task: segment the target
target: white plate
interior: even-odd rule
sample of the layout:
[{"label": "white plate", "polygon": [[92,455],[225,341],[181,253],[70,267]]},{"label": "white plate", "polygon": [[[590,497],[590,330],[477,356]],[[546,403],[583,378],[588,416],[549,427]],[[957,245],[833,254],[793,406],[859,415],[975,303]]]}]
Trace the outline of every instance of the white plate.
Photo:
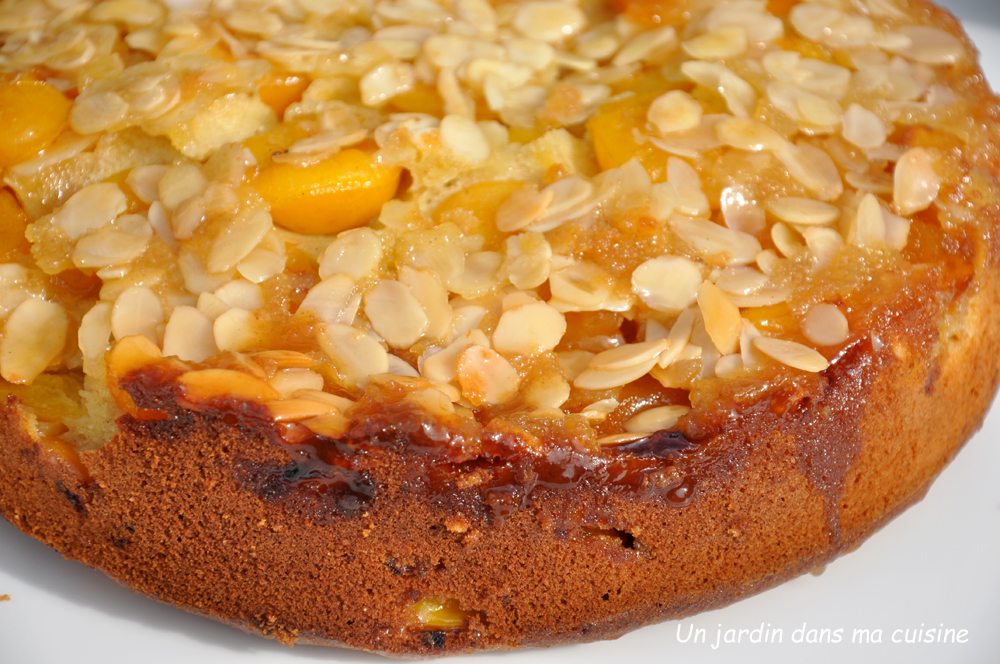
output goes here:
[{"label": "white plate", "polygon": [[[855,552],[836,561],[820,576],[806,576],[723,610],[642,629],[618,640],[547,650],[534,650],[450,659],[455,664],[464,662],[517,664],[634,662],[741,663],[765,661],[775,664],[844,661],[863,663],[994,664],[1000,661],[1000,450],[1000,409],[994,409],[986,424],[931,489],[925,500],[895,520]],[[0,661],[15,664],[71,662],[75,664],[241,662],[287,663],[320,660],[332,662],[386,661],[368,654],[313,647],[288,648],[135,595],[85,565],[66,560],[0,519],[0,595],[9,594],[12,601],[0,602]],[[1000,5],[994,0],[954,0],[942,2],[958,14],[983,53],[984,68],[992,81],[1000,81]],[[906,631],[941,627],[966,631],[965,643],[906,643]],[[829,630],[832,643],[793,643],[803,625],[806,630]],[[781,642],[750,643],[760,627],[783,630]],[[882,630],[882,643],[851,643],[855,630]],[[696,629],[704,629],[704,644],[682,639]],[[724,643],[728,630],[735,636],[744,629],[740,643]]]}]

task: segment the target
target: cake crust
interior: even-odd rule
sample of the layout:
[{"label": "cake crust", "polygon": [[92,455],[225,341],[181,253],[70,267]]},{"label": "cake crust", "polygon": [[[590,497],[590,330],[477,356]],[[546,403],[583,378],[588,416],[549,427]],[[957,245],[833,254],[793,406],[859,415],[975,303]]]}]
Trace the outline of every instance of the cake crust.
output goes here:
[{"label": "cake crust", "polygon": [[[894,297],[886,307],[901,314],[879,332],[896,340],[875,351],[869,339],[858,344],[812,380],[779,382],[774,392],[728,422],[710,411],[689,431],[696,453],[676,458],[680,474],[693,478],[691,498],[682,503],[624,495],[584,483],[571,490],[535,489],[528,504],[499,520],[474,493],[442,498],[421,487],[420,474],[435,463],[434,454],[407,448],[397,432],[384,425],[366,465],[376,491],[365,509],[345,511],[288,497],[260,476],[260,468],[287,468],[293,459],[270,425],[250,413],[200,413],[173,406],[164,420],[120,419],[121,434],[105,447],[82,455],[90,482],[59,460],[48,457],[26,431],[15,402],[5,406],[0,464],[0,508],[8,521],[67,556],[96,567],[137,592],[286,643],[320,643],[401,655],[433,656],[485,649],[548,645],[615,637],[638,626],[720,607],[818,567],[853,548],[922,495],[981,422],[997,388],[1000,335],[993,324],[999,300],[996,247],[983,244],[976,279],[957,301],[917,286]],[[427,595],[453,597],[471,614],[466,630],[414,630],[407,606]],[[937,321],[946,314],[957,318],[947,339],[939,337]]]}]

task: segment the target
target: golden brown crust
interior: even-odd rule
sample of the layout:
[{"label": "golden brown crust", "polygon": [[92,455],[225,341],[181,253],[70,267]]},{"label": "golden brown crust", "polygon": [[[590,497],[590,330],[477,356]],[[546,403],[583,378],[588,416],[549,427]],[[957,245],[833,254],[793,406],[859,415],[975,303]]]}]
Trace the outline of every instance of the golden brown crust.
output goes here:
[{"label": "golden brown crust", "polygon": [[[964,321],[953,336],[928,345],[937,318],[917,315],[926,292],[903,293],[894,300],[915,314],[879,333],[898,337],[876,351],[868,340],[852,348],[816,381],[794,384],[798,398],[781,389],[698,443],[699,453],[679,459],[678,469],[695,478],[693,497],[684,506],[614,491],[536,489],[526,507],[497,520],[483,505],[438,505],[406,475],[421,467],[411,455],[402,466],[394,452],[373,453],[368,468],[378,490],[364,510],[347,512],[285,496],[260,480],[259,468],[285,468],[292,457],[270,429],[250,416],[228,420],[175,407],[166,421],[121,419],[122,434],[105,447],[82,456],[93,481],[83,484],[73,470],[46,456],[25,431],[14,404],[5,407],[0,456],[0,512],[21,529],[72,557],[97,567],[139,592],[286,642],[321,642],[396,654],[433,654],[608,638],[640,625],[721,606],[814,568],[851,549],[916,499],[980,423],[997,386],[1000,337],[993,321],[1000,296],[995,251],[990,246],[970,294],[953,303],[937,301],[937,313],[950,309]],[[467,630],[432,633],[409,629],[408,605],[427,595],[452,597],[473,614]],[[450,519],[457,513],[471,514],[467,530]]]}]

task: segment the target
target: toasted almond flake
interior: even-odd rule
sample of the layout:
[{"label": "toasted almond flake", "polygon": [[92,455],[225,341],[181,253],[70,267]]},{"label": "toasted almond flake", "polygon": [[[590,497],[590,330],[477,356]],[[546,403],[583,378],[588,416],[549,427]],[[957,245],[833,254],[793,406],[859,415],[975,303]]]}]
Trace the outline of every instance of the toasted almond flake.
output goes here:
[{"label": "toasted almond flake", "polygon": [[157,22],[164,15],[164,8],[157,3],[150,0],[105,0],[91,9],[89,16],[94,21],[110,23],[116,22],[129,24],[131,26],[149,26]]},{"label": "toasted almond flake", "polygon": [[467,299],[475,299],[486,296],[494,292],[500,285],[497,275],[503,261],[503,257],[499,252],[487,251],[469,253],[465,258],[463,272],[447,280],[447,289]]},{"label": "toasted almond flake", "polygon": [[207,262],[208,271],[215,274],[230,271],[255,248],[273,228],[270,214],[262,210],[249,210],[234,216],[212,243]]},{"label": "toasted almond flake", "polygon": [[799,225],[824,225],[836,221],[840,215],[839,209],[832,205],[819,201],[798,197],[782,197],[768,202],[767,208],[770,212],[783,221]]},{"label": "toasted almond flake", "polygon": [[903,25],[896,29],[897,33],[905,37],[909,43],[903,48],[892,49],[909,59],[928,65],[953,65],[967,58],[969,54],[961,40],[945,30],[934,26],[918,25]]},{"label": "toasted almond flake", "polygon": [[620,48],[621,42],[612,25],[608,24],[603,24],[581,35],[576,41],[576,51],[579,55],[596,60],[605,60],[611,57]]},{"label": "toasted almond flake", "polygon": [[120,95],[112,91],[91,92],[87,91],[75,100],[70,112],[70,125],[75,132],[82,135],[88,135],[122,128],[129,111],[129,105]]},{"label": "toasted almond flake", "polygon": [[257,340],[253,327],[253,313],[243,308],[230,308],[216,318],[213,323],[213,334],[216,344],[220,350],[239,352],[251,348]]},{"label": "toasted almond flake", "polygon": [[614,277],[597,265],[580,262],[550,272],[549,281],[552,298],[549,303],[560,311],[625,311],[630,308],[632,298],[622,296],[619,292],[618,285]]},{"label": "toasted almond flake", "polygon": [[125,290],[116,298],[112,312],[111,319],[112,331],[116,340],[120,340],[128,336],[141,335],[158,344],[157,327],[164,322],[164,312],[162,304],[158,296],[150,288],[143,286],[133,286]]},{"label": "toasted almond flake", "polygon": [[697,36],[682,43],[683,50],[693,58],[701,60],[713,60],[729,58],[743,54],[748,48],[747,35],[745,29],[739,26],[726,26]]},{"label": "toasted almond flake", "polygon": [[419,372],[415,369],[406,361],[391,354],[388,357],[388,368],[387,373],[391,375],[418,378],[420,377]]},{"label": "toasted almond flake", "polygon": [[763,207],[753,198],[753,194],[748,190],[739,186],[732,186],[722,190],[720,198],[720,205],[725,224],[728,228],[754,236],[766,227],[766,216]]},{"label": "toasted almond flake", "polygon": [[113,222],[87,234],[77,242],[71,256],[74,264],[79,268],[100,268],[125,265],[140,257],[148,245],[153,233],[152,229],[145,218],[139,215],[123,215]]},{"label": "toasted almond flake", "polygon": [[623,433],[619,434],[614,434],[600,437],[595,441],[599,446],[608,447],[635,442],[643,439],[649,437],[647,433]]},{"label": "toasted almond flake", "polygon": [[179,306],[174,308],[164,330],[163,343],[163,356],[175,356],[182,360],[196,362],[200,362],[217,353],[218,349],[215,342],[213,330],[213,322],[193,306]]},{"label": "toasted almond flake", "polygon": [[319,373],[307,368],[294,367],[282,369],[276,372],[268,381],[269,385],[279,392],[284,399],[289,399],[304,390],[322,391],[324,384],[324,379]]},{"label": "toasted almond flake", "polygon": [[665,255],[646,261],[636,268],[632,275],[632,290],[646,305],[655,310],[667,312],[679,311],[691,305],[695,300],[697,291],[703,280],[702,270],[699,264],[685,257]]},{"label": "toasted almond flake", "polygon": [[647,409],[635,415],[626,422],[624,427],[627,432],[648,434],[671,429],[676,426],[680,418],[689,413],[690,407],[679,405],[669,405]]},{"label": "toasted almond flake", "polygon": [[925,148],[911,148],[897,162],[894,173],[894,202],[903,215],[909,215],[927,208],[938,196],[943,179],[935,172],[935,158]]},{"label": "toasted almond flake", "polygon": [[829,367],[829,363],[824,356],[812,349],[799,343],[786,340],[772,338],[761,336],[753,339],[752,343],[755,349],[775,360],[790,367],[813,373],[822,371]]},{"label": "toasted almond flake", "polygon": [[[694,309],[686,309],[680,313],[666,337],[668,348],[660,354],[657,360],[657,367],[665,368],[682,357],[686,351],[697,317]],[[700,348],[698,356],[700,358]]]},{"label": "toasted almond flake", "polygon": [[66,343],[70,319],[60,305],[37,297],[30,297],[21,302],[8,317],[0,341],[0,376],[12,383],[29,384],[60,356]]},{"label": "toasted almond flake", "polygon": [[542,0],[521,4],[515,12],[511,24],[519,33],[526,37],[552,43],[559,42],[580,32],[587,24],[586,16],[581,9],[568,3],[554,0]]},{"label": "toasted almond flake", "polygon": [[520,386],[520,379],[516,371],[507,360],[496,352],[483,346],[471,345],[464,350],[457,360],[456,374],[464,396],[475,404],[486,404],[495,405],[504,403],[512,399],[517,393]]},{"label": "toasted almond flake", "polygon": [[732,377],[743,368],[743,362],[740,354],[735,353],[721,356],[715,364],[714,371],[716,376],[727,379]]},{"label": "toasted almond flake", "polygon": [[836,254],[845,243],[840,233],[831,228],[813,227],[807,227],[801,231],[809,250],[810,258],[817,269],[830,264]]},{"label": "toasted almond flake", "polygon": [[344,273],[356,281],[361,281],[376,271],[383,254],[382,242],[377,234],[369,228],[363,227],[340,233],[334,242],[329,245],[319,260],[319,274],[322,279],[326,279],[335,274]]},{"label": "toasted almond flake", "polygon": [[376,332],[393,348],[407,349],[422,337],[428,326],[428,320],[420,303],[407,286],[395,280],[381,280],[364,297],[364,311]]},{"label": "toasted almond flake", "polygon": [[177,379],[184,391],[184,395],[187,400],[197,402],[215,399],[232,399],[264,403],[279,398],[279,394],[264,381],[241,371],[229,369],[207,369],[196,371],[190,371],[183,374]]},{"label": "toasted almond flake", "polygon": [[354,406],[355,402],[347,398],[328,393],[320,390],[310,389],[302,389],[295,392],[292,396],[299,399],[307,399],[317,401],[328,405],[343,413],[347,412],[350,408]]},{"label": "toasted almond flake", "polygon": [[420,367],[423,376],[434,383],[439,384],[447,384],[456,379],[456,367],[458,358],[469,346],[476,345],[488,347],[490,343],[484,332],[478,329],[471,329],[458,336],[450,345],[431,354],[425,354]]},{"label": "toasted almond flake", "polygon": [[237,264],[236,268],[240,275],[255,284],[262,283],[281,273],[284,269],[286,262],[285,257],[277,253],[257,247],[250,252],[246,257]]},{"label": "toasted almond flake", "polygon": [[347,274],[335,274],[313,287],[302,302],[298,311],[311,314],[325,323],[334,323],[351,324],[354,320],[361,302],[361,295],[356,290],[354,281]]},{"label": "toasted almond flake", "polygon": [[623,66],[644,61],[648,62],[661,58],[675,50],[677,46],[676,30],[670,26],[664,26],[639,33],[630,39],[613,58],[612,62],[613,66]]},{"label": "toasted almond flake", "polygon": [[754,152],[779,150],[787,145],[788,141],[769,126],[757,120],[746,118],[726,118],[719,121],[715,126],[715,131],[721,143],[739,149]]},{"label": "toasted almond flake", "polygon": [[709,203],[703,191],[700,177],[693,167],[685,161],[676,157],[669,157],[667,165],[667,179],[673,186],[677,195],[676,208],[680,213],[694,217],[708,216],[710,209]]},{"label": "toasted almond flake", "polygon": [[768,277],[758,270],[751,267],[739,266],[724,269],[714,283],[729,295],[746,295],[759,290],[768,283]]},{"label": "toasted almond flake", "polygon": [[600,421],[606,419],[613,411],[619,407],[620,403],[615,398],[608,398],[597,401],[585,406],[581,410],[581,415],[592,421]]},{"label": "toasted almond flake", "polygon": [[52,221],[65,232],[70,239],[78,239],[88,232],[111,222],[127,211],[127,199],[116,183],[99,183],[85,187],[70,197],[60,209],[53,214]]},{"label": "toasted almond flake", "polygon": [[169,169],[163,174],[158,183],[159,199],[167,211],[174,211],[180,203],[204,191],[208,183],[201,170],[197,165],[188,163],[175,166]]},{"label": "toasted almond flake", "polygon": [[442,340],[449,336],[451,329],[453,314],[452,308],[449,303],[447,291],[431,271],[424,269],[419,270],[405,266],[401,266],[398,273],[399,281],[407,286],[420,304],[428,320],[428,324],[424,334],[428,338]]},{"label": "toasted almond flake", "polygon": [[760,242],[749,234],[723,227],[708,220],[695,217],[684,217],[675,215],[670,221],[671,229],[698,253],[704,256],[719,256],[729,265],[746,265],[754,262],[761,250]]},{"label": "toasted almond flake", "polygon": [[874,247],[886,242],[886,226],[882,208],[877,197],[872,194],[867,194],[862,200],[858,208],[853,227],[848,235],[852,244],[868,247]]},{"label": "toasted almond flake", "polygon": [[734,72],[722,64],[699,61],[688,61],[681,64],[681,72],[693,81],[722,95],[733,115],[744,118],[749,117],[757,99],[757,94],[753,87]]},{"label": "toasted almond flake", "polygon": [[710,282],[705,282],[698,289],[697,300],[703,316],[705,328],[716,347],[724,354],[732,353],[737,349],[742,321],[739,308],[733,304],[722,290]]},{"label": "toasted almond flake", "polygon": [[837,101],[824,98],[816,94],[805,93],[795,99],[796,110],[803,123],[803,127],[809,134],[820,134],[833,133],[841,125],[843,118],[843,110]]},{"label": "toasted almond flake", "polygon": [[223,301],[229,307],[238,307],[249,310],[259,309],[264,306],[263,291],[259,286],[245,279],[237,279],[226,283],[214,291],[214,295]]},{"label": "toasted almond flake", "polygon": [[673,90],[662,95],[652,102],[647,113],[647,120],[662,134],[667,134],[691,130],[697,127],[701,124],[703,112],[701,104],[685,91],[679,90]]},{"label": "toasted almond flake", "polygon": [[89,376],[95,376],[104,371],[104,360],[106,352],[111,349],[111,339],[112,333],[111,320],[112,304],[108,302],[97,302],[81,319],[77,337],[79,347],[83,356],[83,363],[84,373]]},{"label": "toasted almond flake", "polygon": [[660,353],[667,349],[669,344],[664,340],[653,341],[628,344],[604,351],[594,356],[588,364],[588,369],[598,369],[606,371],[615,371],[644,365],[650,361],[655,362]]},{"label": "toasted almond flake", "polygon": [[885,144],[887,137],[887,130],[881,119],[876,114],[856,103],[852,103],[844,115],[842,134],[847,141],[863,149],[868,150],[878,148]]},{"label": "toasted almond flake", "polygon": [[317,339],[322,349],[331,360],[343,385],[350,389],[362,388],[368,383],[372,375],[388,373],[388,355],[384,348],[369,334],[346,325],[333,323],[324,325],[318,332]]},{"label": "toasted almond flake", "polygon": [[536,232],[546,232],[557,227],[574,216],[582,215],[593,206],[588,206],[588,201],[593,199],[594,187],[591,182],[577,175],[573,175],[562,179],[546,187],[541,193],[545,195],[550,194],[552,198],[546,209],[538,219],[527,226],[528,230]]},{"label": "toasted almond flake", "polygon": [[413,67],[405,63],[392,62],[382,64],[370,70],[361,77],[359,84],[362,102],[369,106],[378,106],[398,95],[413,89],[415,82]]},{"label": "toasted almond flake", "polygon": [[777,223],[772,226],[770,235],[775,246],[784,258],[793,259],[803,254],[805,248],[795,233],[790,227],[783,223]]},{"label": "toasted almond flake", "polygon": [[566,323],[562,314],[544,302],[533,302],[506,310],[501,316],[493,336],[493,346],[499,353],[517,355],[532,355],[553,350],[566,332]]},{"label": "toasted almond flake", "polygon": [[576,350],[572,351],[563,351],[555,353],[562,373],[568,380],[572,381],[587,368],[589,362],[595,355],[595,353],[581,350]]},{"label": "toasted almond flake", "polygon": [[835,164],[828,154],[819,148],[806,144],[794,145],[789,144],[774,153],[786,168],[791,177],[814,193],[822,200],[836,200],[843,192],[843,185]]},{"label": "toasted almond flake", "polygon": [[474,164],[481,163],[489,157],[490,151],[490,146],[486,137],[475,121],[461,115],[452,114],[444,116],[440,125],[441,139],[443,144],[457,157],[462,161]]},{"label": "toasted almond flake", "polygon": [[849,326],[846,316],[833,304],[819,304],[811,307],[807,313],[802,325],[802,330],[807,339],[818,346],[833,346],[838,345],[846,341],[849,335]]},{"label": "toasted almond flake", "polygon": [[536,221],[542,216],[554,199],[554,190],[547,188],[540,192],[531,188],[525,188],[515,192],[503,202],[497,210],[495,221],[497,229],[503,232],[515,232],[522,229]]},{"label": "toasted almond flake", "polygon": [[539,410],[558,409],[569,399],[571,392],[571,387],[565,378],[560,374],[546,372],[537,377],[526,387],[522,396],[524,402]]},{"label": "toasted almond flake", "polygon": [[267,405],[271,417],[278,422],[290,422],[306,420],[312,418],[339,414],[336,408],[314,400],[306,399],[282,398],[284,399],[269,401]]},{"label": "toasted almond flake", "polygon": [[163,165],[149,165],[137,167],[131,170],[125,181],[138,198],[147,204],[151,204],[160,199],[159,184],[165,174],[169,171],[170,167]]},{"label": "toasted almond flake", "polygon": [[522,289],[529,289],[536,288],[548,280],[550,274],[552,254],[551,246],[542,234],[529,232],[508,237],[505,241],[505,255],[501,270],[515,287]]}]

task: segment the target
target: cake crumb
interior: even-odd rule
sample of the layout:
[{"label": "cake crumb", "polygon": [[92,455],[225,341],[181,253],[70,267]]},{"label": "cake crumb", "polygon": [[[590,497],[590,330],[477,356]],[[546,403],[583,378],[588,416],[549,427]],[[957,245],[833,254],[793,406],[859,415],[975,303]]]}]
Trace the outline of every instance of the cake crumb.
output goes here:
[{"label": "cake crumb", "polygon": [[8,601],[12,600],[8,594],[2,594],[4,595],[0,595],[0,602]]}]

